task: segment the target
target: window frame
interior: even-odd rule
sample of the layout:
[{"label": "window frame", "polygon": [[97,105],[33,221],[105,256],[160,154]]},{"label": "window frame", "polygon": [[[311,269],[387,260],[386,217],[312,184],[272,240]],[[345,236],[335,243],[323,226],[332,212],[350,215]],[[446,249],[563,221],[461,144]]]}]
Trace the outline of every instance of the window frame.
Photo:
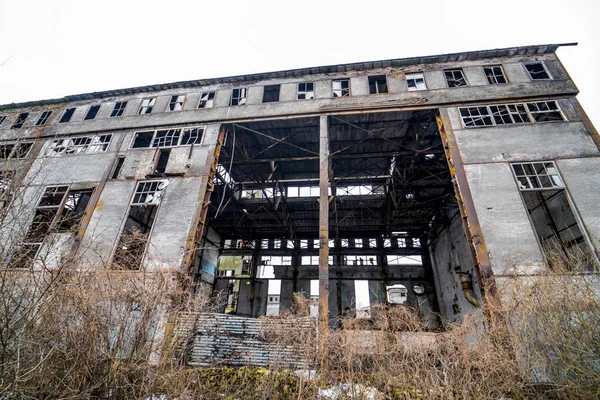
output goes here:
[{"label": "window frame", "polygon": [[[367,76],[368,80],[369,92],[370,95],[376,94],[385,94],[390,93],[389,90],[389,86],[388,79],[386,74],[382,74],[380,75],[369,75]],[[380,83],[378,79],[379,78],[380,78],[383,77],[385,81],[385,91],[380,91]],[[374,81],[375,92],[371,92],[371,82],[372,78],[375,82]]]},{"label": "window frame", "polygon": [[[44,157],[54,157],[87,154],[92,154],[105,153],[109,148],[114,134],[99,134],[97,135],[88,135],[67,137],[49,140],[44,152]],[[77,141],[83,139],[90,139],[89,143],[78,143]],[[108,141],[99,142],[100,138],[108,136]],[[67,151],[70,149],[80,149],[84,147],[84,151]],[[102,149],[99,151],[91,151],[90,149],[99,147]],[[62,150],[57,152],[57,148]],[[63,143],[58,144],[59,141]]]},{"label": "window frame", "polygon": [[[466,87],[470,86],[465,74],[462,68],[452,68],[448,69],[444,69],[443,71],[446,83],[447,88],[457,88]],[[455,76],[456,71],[460,73],[464,82],[464,84],[458,85],[451,85],[447,74],[452,72],[453,82],[458,80]]]},{"label": "window frame", "polygon": [[[500,64],[494,64],[492,65],[486,65],[482,66],[485,75],[489,85],[501,85],[508,84],[509,82],[505,71],[502,65]],[[498,75],[494,72],[494,68],[499,68],[502,75]],[[501,76],[504,80],[506,82],[498,82],[498,76]],[[492,73],[492,76],[490,77],[487,72],[486,69],[490,69]],[[492,78],[494,82],[490,82],[490,78]]]},{"label": "window frame", "polygon": [[51,116],[53,111],[51,110],[44,110],[46,111],[42,111],[40,115],[34,124],[34,126],[42,126],[46,124],[49,120]]},{"label": "window frame", "polygon": [[[168,128],[163,128],[152,130],[146,130],[134,131],[132,139],[129,146],[130,150],[143,149],[172,148],[185,146],[202,145],[204,141],[206,126],[204,125],[199,125],[197,126],[191,126]],[[156,141],[158,132],[167,131],[167,132],[176,130],[180,130],[177,140],[177,144],[173,145],[153,146]],[[146,147],[139,146],[137,147],[133,147],[137,138],[138,134],[143,133],[149,133],[149,131],[153,133],[149,143],[151,144]],[[201,137],[193,143],[181,144],[184,140],[186,130],[192,131],[195,129],[201,129]]]},{"label": "window frame", "polygon": [[[151,114],[155,106],[157,101],[157,97],[145,97],[147,98],[142,98],[139,105],[137,115],[140,115]],[[144,105],[144,101],[145,101],[148,100],[148,105]]]},{"label": "window frame", "polygon": [[[557,190],[566,189],[566,186],[554,161],[550,160],[551,161],[537,161],[515,162],[510,163],[512,172],[519,191]],[[543,180],[539,177],[545,177],[553,185],[549,186],[544,186]],[[544,173],[539,173],[534,166],[541,163]],[[524,166],[530,166],[533,171],[533,174],[528,174]],[[516,166],[520,167],[523,171],[523,175],[517,174]],[[555,173],[548,173],[548,164],[550,168],[554,169]],[[524,178],[529,187],[524,186],[522,180],[518,178]],[[539,183],[539,187],[535,187],[532,178],[535,178],[535,181]],[[558,177],[558,183],[556,180]]]},{"label": "window frame", "polygon": [[[298,82],[296,86],[297,91],[296,100],[311,100],[315,98],[315,82]],[[310,91],[306,89],[306,85],[312,85],[312,90],[310,90]],[[305,85],[305,89],[304,90],[300,90],[300,85]],[[306,95],[308,93],[312,93],[312,97],[307,98]],[[300,94],[306,96],[303,98],[299,98]]]},{"label": "window frame", "polygon": [[[523,62],[522,64],[528,75],[531,81],[545,81],[552,80],[554,79],[543,61],[532,61],[530,62]],[[542,67],[544,71],[543,72],[548,76],[545,78],[534,78],[531,74],[530,70],[526,67],[529,65],[534,65],[539,63]]]},{"label": "window frame", "polygon": [[117,101],[113,107],[112,112],[111,110],[110,118],[115,118],[122,117],[127,106],[128,102],[128,100],[124,100],[126,101]]},{"label": "window frame", "polygon": [[[338,98],[351,97],[351,81],[348,77],[344,79],[334,79],[330,82],[332,82],[332,97],[334,98]],[[339,82],[340,83],[340,87],[339,91],[341,92],[341,96],[336,96],[335,94],[336,90],[334,86],[334,84]],[[347,82],[348,86],[346,89],[343,88],[342,82]],[[347,94],[344,95],[344,90]]]},{"label": "window frame", "polygon": [[[543,100],[541,101],[534,101],[518,103],[489,104],[485,105],[477,105],[465,107],[457,107],[458,115],[461,121],[462,126],[467,129],[476,128],[494,127],[499,126],[557,122],[568,122],[568,121],[557,100]],[[465,122],[465,118],[474,117],[478,116],[463,116],[461,110],[465,110],[476,109],[485,109],[487,113],[478,115],[482,118],[488,118],[491,122],[491,124],[476,125],[469,125]],[[502,123],[498,123],[495,117],[497,115],[491,109],[491,107],[505,107],[508,111],[508,114],[500,114],[499,117],[509,116],[513,122]],[[521,113],[508,110],[511,106],[517,108],[521,106],[527,115],[528,121],[524,122],[514,122],[514,115],[521,115]],[[559,113],[562,119],[560,120],[540,121],[535,117],[551,113]],[[538,104],[547,104],[552,103],[556,104],[556,109],[552,109],[539,111],[532,111],[529,105],[534,105],[539,108]]]},{"label": "window frame", "polygon": [[[413,91],[417,91],[428,90],[427,85],[424,74],[423,72],[415,72],[411,73],[405,73],[405,79],[407,83],[407,88],[409,92]],[[412,77],[417,75],[421,75],[420,76],[423,82],[422,84],[424,87],[420,89],[417,83],[415,83],[415,88],[411,88],[409,84],[408,85],[409,80],[413,79]]]},{"label": "window frame", "polygon": [[21,129],[29,117],[30,113],[28,112],[22,112],[21,114],[20,112],[11,126],[11,129]]},{"label": "window frame", "polygon": [[[0,157],[0,163],[2,160],[19,159],[26,159],[31,151],[33,147],[34,143],[33,141],[9,141],[5,142],[0,142],[0,147],[12,145],[11,151],[9,153],[5,158]],[[23,145],[29,145],[24,155],[19,156],[19,146]]]},{"label": "window frame", "polygon": [[[83,118],[83,121],[95,120],[99,113],[100,112],[101,104],[91,104],[93,105],[89,105]],[[93,109],[94,107],[98,107],[97,108],[95,112],[91,118],[88,118],[88,117],[92,111],[92,107]]]},{"label": "window frame", "polygon": [[[174,112],[183,111],[183,110],[187,96],[186,94],[177,94],[173,95],[170,95],[169,103],[167,105],[166,112]],[[176,108],[178,104],[180,104],[180,108]],[[182,98],[181,101],[178,99]]]},{"label": "window frame", "polygon": [[[247,105],[248,93],[248,87],[241,87],[237,88],[232,88],[230,100],[230,106],[234,106]],[[234,96],[235,91],[238,91],[238,96]],[[239,96],[239,95],[243,90],[243,96]],[[235,99],[235,103],[234,105],[234,101]]]},{"label": "window frame", "polygon": [[[272,85],[264,85],[263,88],[263,92],[262,103],[276,103],[280,101],[281,88],[281,84],[274,84]],[[269,93],[267,94],[267,88],[277,88],[276,95],[276,97],[274,93]],[[273,96],[273,100],[269,100],[265,98],[268,94],[268,96]]]},{"label": "window frame", "polygon": [[[215,103],[216,91],[203,91],[199,93],[199,100],[196,109],[203,109],[214,108]],[[205,95],[209,96],[206,100],[202,98]]]},{"label": "window frame", "polygon": [[70,123],[76,111],[77,107],[66,107],[61,116],[58,122],[59,123]]}]

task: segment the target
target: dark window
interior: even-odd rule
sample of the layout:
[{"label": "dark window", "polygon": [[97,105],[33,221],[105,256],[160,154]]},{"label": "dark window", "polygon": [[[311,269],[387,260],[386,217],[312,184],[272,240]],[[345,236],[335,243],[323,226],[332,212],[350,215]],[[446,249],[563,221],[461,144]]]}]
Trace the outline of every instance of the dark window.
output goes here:
[{"label": "dark window", "polygon": [[311,83],[298,83],[297,94],[297,99],[300,100],[309,99],[313,99],[314,97],[314,83],[310,82]]},{"label": "dark window", "polygon": [[381,75],[377,76],[370,76],[368,77],[369,87],[370,94],[374,94],[387,93],[388,91],[386,77],[385,75]]},{"label": "dark window", "polygon": [[503,69],[499,64],[494,66],[487,66],[483,67],[487,80],[489,84],[501,84],[508,83],[504,73]]},{"label": "dark window", "polygon": [[88,110],[84,118],[84,120],[94,120],[97,115],[99,111],[100,107],[100,105],[92,105]]},{"label": "dark window", "polygon": [[0,159],[8,159],[12,153],[13,150],[15,145],[14,143],[12,143],[8,144],[0,145]]},{"label": "dark window", "polygon": [[247,89],[245,88],[239,88],[237,89],[233,89],[232,91],[231,104],[233,106],[238,105],[242,105],[246,104],[246,95]]},{"label": "dark window", "polygon": [[29,115],[29,113],[21,113],[17,118],[11,127],[12,128],[21,128],[28,117]]},{"label": "dark window", "polygon": [[564,118],[560,110],[556,101],[544,101],[538,102],[526,103],[531,115],[536,122],[564,121]]},{"label": "dark window", "polygon": [[116,102],[116,103],[111,113],[110,117],[118,117],[122,116],[126,107],[127,103],[126,101],[122,102]]},{"label": "dark window", "polygon": [[140,132],[136,133],[132,147],[133,148],[141,148],[150,147],[154,133],[154,131],[149,131],[151,132]]},{"label": "dark window", "polygon": [[280,89],[280,85],[267,85],[269,86],[264,86],[263,99],[263,103],[270,102],[278,102],[279,100]]},{"label": "dark window", "polygon": [[94,189],[87,189],[85,190],[71,190],[68,194],[61,214],[58,220],[58,226],[57,231],[61,232],[77,230],[88,204]]},{"label": "dark window", "polygon": [[200,99],[199,101],[198,108],[211,108],[214,106],[214,102],[215,92],[202,92],[200,95]]},{"label": "dark window", "polygon": [[156,163],[155,172],[157,174],[164,174],[166,171],[167,166],[170,156],[171,150],[169,149],[163,149],[159,151],[159,153],[158,158]]},{"label": "dark window", "polygon": [[152,143],[152,147],[160,147],[177,146],[178,144],[181,132],[181,129],[171,129],[167,130],[159,130],[157,131]]},{"label": "dark window", "polygon": [[350,80],[334,80],[332,83],[333,93],[333,97],[345,97],[350,96],[349,81]]},{"label": "dark window", "polygon": [[119,176],[123,166],[125,158],[124,156],[119,156],[117,159],[113,172],[111,176],[111,179],[117,179]]},{"label": "dark window", "polygon": [[139,110],[138,111],[138,115],[147,114],[151,113],[155,104],[156,100],[156,98],[144,98],[146,99],[142,99]]},{"label": "dark window", "polygon": [[536,63],[529,63],[524,65],[529,74],[532,80],[546,80],[551,79],[550,75],[545,68],[544,64],[540,62]]},{"label": "dark window", "polygon": [[464,75],[462,69],[452,69],[450,70],[444,70],[445,77],[448,85],[448,87],[458,87],[469,86]]},{"label": "dark window", "polygon": [[15,148],[13,152],[12,157],[20,159],[23,158],[27,157],[27,156],[33,145],[33,143],[31,142],[27,142],[23,143],[18,143]]},{"label": "dark window", "polygon": [[200,144],[202,137],[203,133],[203,129],[201,128],[194,128],[192,129],[185,129],[181,144],[184,145]]},{"label": "dark window", "polygon": [[36,126],[40,126],[46,124],[50,117],[52,113],[52,111],[43,111],[38,119],[35,124]]},{"label": "dark window", "polygon": [[75,107],[71,107],[73,108],[69,108],[65,109],[65,110],[59,121],[59,123],[65,123],[70,121],[76,109]]},{"label": "dark window", "polygon": [[1,116],[0,117],[0,125],[5,121],[7,117],[3,115]]},{"label": "dark window", "polygon": [[183,109],[184,102],[185,98],[185,95],[175,95],[171,97],[168,107],[167,111],[179,111]]}]

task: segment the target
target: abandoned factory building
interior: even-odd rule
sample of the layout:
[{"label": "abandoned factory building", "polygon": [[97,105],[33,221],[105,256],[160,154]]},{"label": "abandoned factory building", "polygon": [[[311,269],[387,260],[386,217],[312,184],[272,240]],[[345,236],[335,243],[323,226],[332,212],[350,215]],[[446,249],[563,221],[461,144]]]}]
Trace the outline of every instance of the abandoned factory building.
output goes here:
[{"label": "abandoned factory building", "polygon": [[418,309],[426,325],[434,330],[479,306],[485,292],[501,285],[507,277],[529,276],[547,267],[547,250],[582,254],[594,263],[599,253],[600,138],[576,98],[578,90],[555,53],[560,44],[552,44],[337,65],[156,85],[69,96],[59,99],[0,106],[0,141],[2,219],[0,243],[4,265],[9,268],[52,268],[68,261],[82,268],[108,268],[150,272],[169,268],[192,277],[192,289],[220,296],[221,312],[250,317],[276,315],[292,304],[294,293],[302,292],[312,300],[312,314],[328,309],[331,327],[339,316],[368,317],[371,304],[388,302],[408,305]]}]

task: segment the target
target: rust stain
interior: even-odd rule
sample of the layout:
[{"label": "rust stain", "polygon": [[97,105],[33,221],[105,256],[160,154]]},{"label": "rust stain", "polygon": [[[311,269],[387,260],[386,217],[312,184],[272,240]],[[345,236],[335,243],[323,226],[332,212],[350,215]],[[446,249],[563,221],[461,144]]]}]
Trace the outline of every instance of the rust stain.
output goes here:
[{"label": "rust stain", "polygon": [[94,210],[96,211],[100,210],[104,207],[104,203],[103,200],[99,199]]}]

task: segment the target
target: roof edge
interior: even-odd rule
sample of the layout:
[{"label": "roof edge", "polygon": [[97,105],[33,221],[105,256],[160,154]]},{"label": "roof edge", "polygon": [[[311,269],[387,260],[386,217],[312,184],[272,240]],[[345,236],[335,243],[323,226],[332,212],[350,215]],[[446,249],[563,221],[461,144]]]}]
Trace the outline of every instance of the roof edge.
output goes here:
[{"label": "roof edge", "polygon": [[517,55],[530,55],[555,53],[558,47],[577,46],[577,42],[555,44],[533,45],[504,48],[435,55],[350,63],[294,69],[260,73],[175,82],[134,87],[71,95],[60,98],[50,99],[0,105],[0,111],[28,107],[95,99],[180,88],[197,87],[226,83],[238,83],[269,79],[284,78],[307,75],[318,73],[333,73],[343,71],[361,70],[391,66],[400,66],[416,64],[426,64],[440,62],[457,61]]}]

